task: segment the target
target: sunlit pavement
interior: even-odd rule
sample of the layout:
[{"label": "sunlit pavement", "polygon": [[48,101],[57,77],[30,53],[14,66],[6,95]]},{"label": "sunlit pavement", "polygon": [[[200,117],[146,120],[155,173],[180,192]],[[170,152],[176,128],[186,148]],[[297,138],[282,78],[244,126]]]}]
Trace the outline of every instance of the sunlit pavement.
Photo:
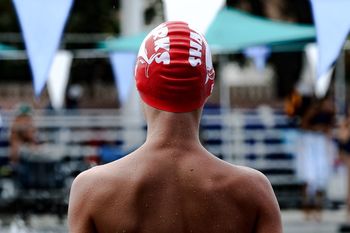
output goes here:
[{"label": "sunlit pavement", "polygon": [[[282,213],[282,217],[284,228],[284,233],[337,233],[340,226],[346,218],[345,210],[338,210],[334,211],[330,210],[324,211],[323,215],[323,219],[321,222],[311,221],[305,221],[304,217],[301,211],[297,210],[283,210]],[[25,226],[24,222],[18,218],[11,216],[0,216],[2,224],[0,228],[0,233],[67,233],[67,226],[66,221],[60,222],[56,217],[48,216],[31,216],[29,221],[31,226]]]}]

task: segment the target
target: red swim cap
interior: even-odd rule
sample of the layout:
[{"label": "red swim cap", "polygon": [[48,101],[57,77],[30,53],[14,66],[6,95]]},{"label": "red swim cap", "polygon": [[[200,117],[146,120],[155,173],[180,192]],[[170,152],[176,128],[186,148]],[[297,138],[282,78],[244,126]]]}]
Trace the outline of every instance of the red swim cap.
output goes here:
[{"label": "red swim cap", "polygon": [[163,23],[150,32],[144,40],[140,48],[135,69],[135,76],[137,88],[143,101],[147,104],[160,110],[171,112],[191,112],[203,106],[207,98],[211,94],[214,84],[215,73],[213,68],[211,54],[210,50],[204,36],[192,29],[187,23],[174,21]]}]

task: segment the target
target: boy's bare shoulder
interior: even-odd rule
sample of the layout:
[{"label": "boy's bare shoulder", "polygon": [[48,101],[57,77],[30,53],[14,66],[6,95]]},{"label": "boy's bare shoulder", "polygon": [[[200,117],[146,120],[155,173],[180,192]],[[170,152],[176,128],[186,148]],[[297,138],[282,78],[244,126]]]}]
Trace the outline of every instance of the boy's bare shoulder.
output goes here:
[{"label": "boy's bare shoulder", "polygon": [[113,163],[108,164],[95,166],[86,170],[82,172],[75,178],[73,182],[72,187],[77,186],[82,186],[86,188],[84,189],[88,189],[96,187],[96,185],[101,186],[103,186],[107,182],[112,179],[114,179],[114,182],[117,182],[118,172],[112,172],[118,170],[118,163]]},{"label": "boy's bare shoulder", "polygon": [[249,167],[241,166],[236,166],[237,170],[239,171],[243,178],[248,179],[246,180],[254,182],[264,185],[270,185],[270,183],[266,176],[261,172],[255,169]]},{"label": "boy's bare shoulder", "polygon": [[93,167],[93,168],[88,169],[80,173],[74,180],[71,187],[71,193],[81,195],[89,194],[90,197],[93,192],[94,192],[94,187],[100,182],[98,181],[102,179],[103,174],[101,168],[97,167]]},{"label": "boy's bare shoulder", "polygon": [[263,197],[271,195],[272,187],[270,182],[264,174],[259,171],[252,168],[242,166],[238,166],[232,165],[229,176],[231,180],[231,187],[234,192],[236,192],[238,187],[242,192],[251,196]]},{"label": "boy's bare shoulder", "polygon": [[123,182],[123,178],[118,175],[113,174],[113,169],[110,164],[93,167],[84,171],[77,176],[74,180],[72,184],[70,194],[71,202],[81,202],[81,205],[85,208],[90,212],[94,212],[97,207],[96,205],[103,203],[108,200],[113,196],[117,194],[119,189],[116,189],[116,187],[120,187],[127,182]]}]

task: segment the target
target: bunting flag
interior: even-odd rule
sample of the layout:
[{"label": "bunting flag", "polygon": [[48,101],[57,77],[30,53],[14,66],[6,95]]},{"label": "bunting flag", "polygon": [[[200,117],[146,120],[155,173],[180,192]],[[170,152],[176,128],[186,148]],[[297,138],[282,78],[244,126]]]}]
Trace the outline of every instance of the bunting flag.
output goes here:
[{"label": "bunting flag", "polygon": [[210,24],[213,20],[218,12],[224,5],[226,1],[224,0],[190,0],[192,1],[184,0],[163,0],[165,8],[165,17],[167,21],[172,21],[177,20],[184,21],[188,23],[201,33],[205,34]]},{"label": "bunting flag", "polygon": [[346,39],[350,29],[350,16],[349,12],[350,6],[350,0],[311,0],[314,18],[315,23],[317,32],[317,39],[319,51],[319,56],[317,70],[317,76],[320,77],[328,72],[330,68],[337,59],[340,53],[344,43]]},{"label": "bunting flag", "polygon": [[309,44],[305,47],[306,59],[304,66],[303,76],[302,74],[303,83],[300,83],[299,87],[303,93],[309,89],[309,91],[313,91],[318,98],[321,98],[325,96],[329,88],[334,68],[327,69],[327,72],[320,76],[317,75],[317,66],[319,59],[319,53],[317,45],[313,43]]},{"label": "bunting flag", "polygon": [[134,77],[134,70],[136,58],[136,54],[135,53],[125,52],[115,52],[110,54],[110,59],[115,79],[116,88],[117,88],[119,94],[119,98],[121,105],[125,104],[128,99],[130,95],[131,87],[133,83]]},{"label": "bunting flag", "polygon": [[322,98],[326,96],[327,92],[329,89],[331,82],[332,76],[334,69],[335,68],[332,68],[324,74],[319,77],[318,78],[316,84],[315,90],[315,94],[318,98]]},{"label": "bunting flag", "polygon": [[320,53],[319,51],[319,47],[316,46],[316,44],[310,44],[305,47],[305,48],[307,60],[310,67],[309,69],[311,73],[307,74],[311,76],[314,81],[315,85],[314,86],[314,92],[317,98],[322,98],[326,95],[331,83],[331,80],[334,69],[333,67],[329,67],[327,71],[321,75],[318,75],[318,71],[317,71],[319,60]]},{"label": "bunting flag", "polygon": [[50,0],[52,1],[44,0],[13,0],[21,27],[26,47],[33,76],[35,94],[38,96],[41,92],[45,84],[54,57],[59,46],[65,23],[66,23],[69,13],[73,3],[73,0]]},{"label": "bunting flag", "polygon": [[62,109],[64,104],[66,89],[68,83],[70,71],[71,66],[73,58],[73,54],[68,51],[59,51],[54,58],[50,71],[47,85],[52,107],[57,110]]},{"label": "bunting flag", "polygon": [[253,60],[257,69],[260,71],[264,70],[266,66],[266,62],[271,52],[271,49],[266,46],[253,46],[255,47],[250,47],[244,50],[244,52],[245,56]]}]

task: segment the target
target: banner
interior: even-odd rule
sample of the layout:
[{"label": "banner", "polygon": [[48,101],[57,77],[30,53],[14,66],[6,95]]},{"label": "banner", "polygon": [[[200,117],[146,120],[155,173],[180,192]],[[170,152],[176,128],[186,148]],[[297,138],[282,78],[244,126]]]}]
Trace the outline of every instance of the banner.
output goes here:
[{"label": "banner", "polygon": [[57,110],[62,109],[64,106],[65,95],[68,82],[69,78],[70,70],[73,58],[73,54],[68,51],[59,51],[54,58],[50,71],[47,85],[52,107]]},{"label": "banner", "polygon": [[165,8],[165,17],[167,21],[184,21],[188,23],[197,30],[202,33],[205,34],[210,24],[213,20],[218,12],[224,5],[226,1],[224,0],[190,0],[192,1],[184,0],[163,0]]},{"label": "banner", "polygon": [[65,23],[67,19],[74,0],[13,0],[21,27],[33,76],[35,94],[38,96],[41,92],[45,84],[54,57],[59,46]]},{"label": "banner", "polygon": [[317,71],[317,76],[320,77],[326,73],[337,59],[340,53],[349,32],[350,28],[350,16],[349,12],[350,6],[350,0],[311,0],[314,18],[315,23],[317,32],[317,40],[319,52],[319,55]]},{"label": "banner", "polygon": [[271,53],[271,49],[266,46],[253,46],[255,47],[250,47],[244,50],[243,52],[245,56],[253,60],[256,67],[259,71],[263,71],[265,69],[266,65],[267,58],[269,57]]},{"label": "banner", "polygon": [[300,79],[297,85],[297,88],[300,93],[304,95],[311,95],[314,93],[318,98],[322,98],[326,95],[331,83],[332,73],[333,75],[334,68],[330,68],[327,72],[320,76],[317,76],[317,66],[319,59],[319,54],[318,47],[313,42],[305,47],[305,56],[302,74]]},{"label": "banner", "polygon": [[136,55],[135,53],[125,52],[115,52],[110,54],[110,59],[115,80],[116,88],[117,88],[121,105],[125,104],[128,99],[130,95],[131,87],[134,82],[134,70],[136,59]]},{"label": "banner", "polygon": [[319,48],[314,44],[310,44],[305,47],[307,61],[308,59],[308,64],[310,67],[309,69],[310,73],[306,75],[309,75],[313,79],[315,84],[314,88],[314,92],[316,96],[316,97],[321,98],[325,97],[330,86],[331,82],[332,75],[334,70],[334,68],[330,68],[323,74],[319,76],[318,75],[317,70],[319,59]]}]

